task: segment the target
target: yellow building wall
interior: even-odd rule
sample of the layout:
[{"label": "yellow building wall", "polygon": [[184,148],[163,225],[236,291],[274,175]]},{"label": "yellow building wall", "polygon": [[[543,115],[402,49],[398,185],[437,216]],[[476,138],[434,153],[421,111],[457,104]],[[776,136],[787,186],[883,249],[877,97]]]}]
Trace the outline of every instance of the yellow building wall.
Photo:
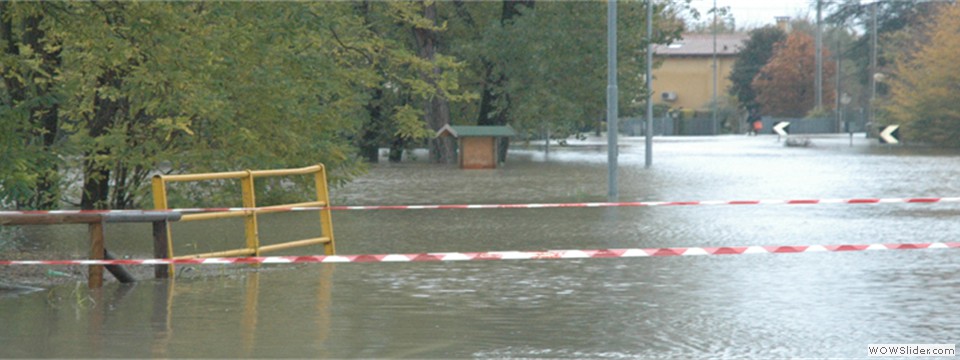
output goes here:
[{"label": "yellow building wall", "polygon": [[[673,108],[679,108],[699,110],[709,110],[713,92],[713,82],[712,57],[678,57],[660,58],[661,65],[653,71],[654,78],[653,85],[655,103],[668,104]],[[727,56],[718,58],[718,77],[717,98],[722,100],[732,83],[728,78],[736,58]],[[661,94],[665,92],[672,92],[677,94],[677,98],[674,102],[664,101]]]}]

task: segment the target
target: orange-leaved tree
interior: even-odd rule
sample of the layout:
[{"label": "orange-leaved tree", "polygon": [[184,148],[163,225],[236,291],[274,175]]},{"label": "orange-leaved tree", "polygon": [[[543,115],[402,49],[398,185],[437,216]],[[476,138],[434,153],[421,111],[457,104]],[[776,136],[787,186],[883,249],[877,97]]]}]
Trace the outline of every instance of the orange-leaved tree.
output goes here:
[{"label": "orange-leaved tree", "polygon": [[888,103],[883,107],[886,111],[884,122],[901,124],[901,135],[906,139],[929,143],[942,146],[960,147],[960,82],[960,41],[960,6],[952,4],[944,5],[933,17],[914,39],[921,39],[914,51],[903,51],[896,60],[890,82],[890,95]]},{"label": "orange-leaved tree", "polygon": [[[815,79],[816,75],[815,58],[816,50],[812,36],[795,30],[785,40],[775,45],[775,51],[769,62],[762,68],[753,81],[752,85],[757,94],[757,100],[760,105],[762,114],[766,115],[790,117],[802,117],[815,108]],[[834,102],[835,90],[831,80],[835,72],[832,67],[824,66],[823,71],[823,90],[822,101],[825,107],[829,107]],[[823,59],[830,59],[830,53],[824,46],[823,53]]]}]

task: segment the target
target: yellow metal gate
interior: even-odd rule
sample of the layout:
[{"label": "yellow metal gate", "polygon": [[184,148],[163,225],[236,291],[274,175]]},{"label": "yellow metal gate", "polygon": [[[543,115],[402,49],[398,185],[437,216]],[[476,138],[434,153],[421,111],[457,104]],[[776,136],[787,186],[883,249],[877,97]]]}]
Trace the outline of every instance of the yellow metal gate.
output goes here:
[{"label": "yellow metal gate", "polygon": [[[152,186],[155,209],[168,209],[167,183],[217,180],[224,179],[240,179],[243,211],[217,211],[183,215],[179,221],[194,221],[240,217],[244,217],[246,245],[244,248],[215,252],[174,256],[171,231],[167,230],[167,258],[196,258],[246,256],[259,256],[263,253],[305,246],[322,244],[326,255],[335,255],[335,246],[332,221],[329,205],[329,195],[325,167],[320,164],[303,168],[293,169],[223,172],[219,173],[184,174],[176,175],[155,175],[152,180]],[[288,211],[292,207],[320,207],[320,237],[269,245],[261,246],[259,241],[257,215],[263,213]],[[255,178],[274,177],[311,174],[314,176],[316,191],[316,201],[260,207],[256,207],[255,194]]]}]

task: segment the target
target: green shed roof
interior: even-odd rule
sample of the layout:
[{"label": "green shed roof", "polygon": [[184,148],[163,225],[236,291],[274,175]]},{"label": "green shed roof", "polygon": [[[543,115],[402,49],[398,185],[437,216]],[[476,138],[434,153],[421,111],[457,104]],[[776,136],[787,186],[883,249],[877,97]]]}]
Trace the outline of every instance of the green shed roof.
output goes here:
[{"label": "green shed roof", "polygon": [[461,137],[511,137],[516,135],[516,132],[509,126],[456,126],[446,125],[437,132],[437,137],[443,136],[445,133],[451,136],[460,138]]}]

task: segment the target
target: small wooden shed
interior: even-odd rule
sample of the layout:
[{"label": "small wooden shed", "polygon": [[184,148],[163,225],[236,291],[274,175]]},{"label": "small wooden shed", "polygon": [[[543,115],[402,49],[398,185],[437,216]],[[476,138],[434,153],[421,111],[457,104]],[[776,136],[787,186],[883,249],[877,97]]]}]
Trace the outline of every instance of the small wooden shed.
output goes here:
[{"label": "small wooden shed", "polygon": [[450,136],[458,139],[459,164],[462,169],[492,169],[498,167],[497,150],[501,141],[508,141],[508,138],[516,135],[515,131],[509,126],[456,126],[446,125],[437,132],[437,137]]}]

